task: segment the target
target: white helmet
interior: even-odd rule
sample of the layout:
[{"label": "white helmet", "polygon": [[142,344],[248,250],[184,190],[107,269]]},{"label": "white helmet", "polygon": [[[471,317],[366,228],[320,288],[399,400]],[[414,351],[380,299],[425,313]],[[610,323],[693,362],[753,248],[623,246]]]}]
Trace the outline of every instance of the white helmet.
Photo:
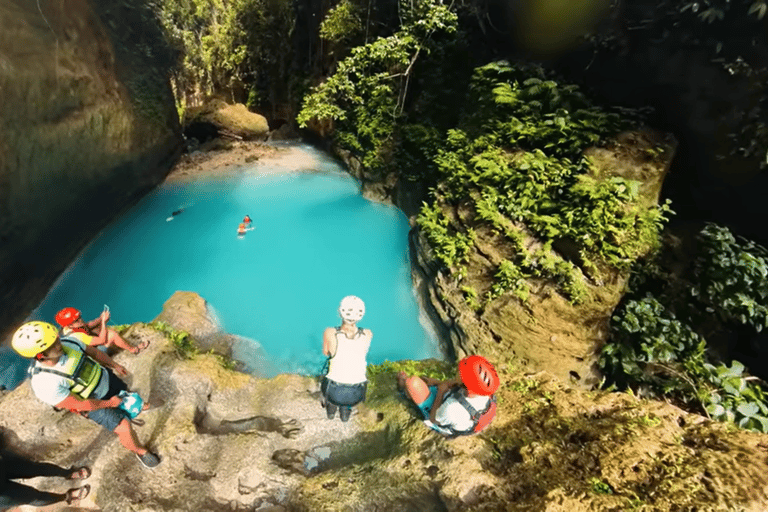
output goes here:
[{"label": "white helmet", "polygon": [[355,323],[362,319],[365,313],[365,304],[360,298],[350,295],[342,299],[338,310],[342,319],[348,322]]}]

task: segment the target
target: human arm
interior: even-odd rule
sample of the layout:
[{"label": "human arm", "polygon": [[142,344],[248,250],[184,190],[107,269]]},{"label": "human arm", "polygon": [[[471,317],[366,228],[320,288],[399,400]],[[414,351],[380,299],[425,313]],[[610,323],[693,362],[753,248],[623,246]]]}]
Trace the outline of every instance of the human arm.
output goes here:
[{"label": "human arm", "polygon": [[97,326],[101,328],[97,329],[89,324],[89,326],[92,332],[99,332],[94,338],[92,342],[93,345],[105,345],[107,341],[107,336],[108,334],[106,326],[106,322],[109,316],[109,312],[105,311],[93,322],[97,322]]},{"label": "human arm", "polygon": [[335,329],[329,327],[324,331],[323,340],[323,354],[328,357],[332,357],[335,353],[337,348],[337,341],[335,335]]},{"label": "human arm", "polygon": [[[452,388],[461,384],[461,380],[457,378],[445,381],[439,381],[432,379],[421,377],[428,385],[437,385],[437,391],[435,399],[430,411],[430,421],[436,424],[436,415],[437,411],[443,403],[446,395]],[[432,383],[427,382],[427,380],[434,382]]]},{"label": "human arm", "polygon": [[113,360],[110,356],[91,345],[89,345],[84,348],[86,354],[105,367],[114,370],[119,375],[124,376],[128,375],[127,369]]},{"label": "human arm", "polygon": [[60,408],[76,411],[93,411],[98,409],[113,408],[118,407],[123,400],[117,396],[115,396],[107,400],[92,399],[81,399],[71,394],[56,405],[56,406]]}]

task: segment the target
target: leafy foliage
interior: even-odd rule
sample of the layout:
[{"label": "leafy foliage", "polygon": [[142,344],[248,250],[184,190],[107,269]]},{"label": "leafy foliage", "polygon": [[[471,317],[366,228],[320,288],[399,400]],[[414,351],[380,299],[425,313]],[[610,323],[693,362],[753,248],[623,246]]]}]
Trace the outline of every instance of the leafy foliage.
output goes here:
[{"label": "leafy foliage", "polygon": [[193,359],[199,352],[194,341],[188,332],[175,329],[165,322],[161,321],[157,321],[146,325],[163,334],[166,338],[170,340],[175,349],[177,356],[182,359]]},{"label": "leafy foliage", "polygon": [[758,332],[768,325],[768,251],[763,247],[743,238],[737,240],[727,228],[708,223],[697,237],[699,245],[698,255],[694,264],[695,286],[691,288],[691,293],[717,312],[722,319],[734,321],[754,327]]},{"label": "leafy foliage", "polygon": [[641,300],[630,300],[612,319],[613,340],[603,348],[600,358],[600,365],[604,372],[621,385],[645,386],[653,396],[671,396],[679,402],[704,411],[715,419],[734,423],[743,428],[768,432],[768,408],[765,403],[766,396],[761,386],[749,382],[741,363],[734,361],[730,367],[722,364],[716,366],[706,361],[706,342],[686,324],[680,321],[653,297],[647,297]]},{"label": "leafy foliage", "polygon": [[358,12],[358,8],[354,3],[349,0],[342,0],[332,8],[321,23],[320,32],[320,36],[324,39],[335,42],[339,42],[352,37],[362,29],[362,23]]},{"label": "leafy foliage", "polygon": [[429,52],[432,37],[435,32],[455,33],[457,20],[456,15],[447,7],[429,0],[420,0],[404,7],[404,25],[390,37],[381,37],[370,43],[352,49],[349,56],[339,62],[334,74],[305,97],[297,119],[300,125],[305,127],[312,119],[336,121],[335,134],[337,142],[361,156],[363,165],[372,169],[384,164],[380,154],[386,150],[402,112],[409,79],[414,65],[421,52]]},{"label": "leafy foliage", "polygon": [[[658,247],[658,235],[670,210],[668,204],[647,208],[640,197],[640,183],[617,176],[599,177],[593,174],[590,162],[580,156],[584,149],[624,126],[618,116],[605,113],[592,106],[574,86],[561,86],[546,78],[540,68],[512,66],[505,62],[497,62],[476,69],[472,81],[468,113],[461,128],[448,129],[443,147],[431,152],[440,182],[436,196],[450,205],[470,197],[474,200],[476,219],[489,223],[513,245],[517,254],[498,269],[495,284],[486,298],[490,300],[509,290],[522,299],[528,295],[520,282],[530,276],[551,278],[571,301],[580,302],[588,296],[584,276],[577,267],[552,251],[552,242],[566,238],[579,245],[583,269],[592,272],[600,261],[625,270],[640,257]],[[439,227],[425,205],[419,224],[430,240],[440,241],[441,247],[450,247],[452,234]],[[522,224],[545,243],[546,249],[530,255],[523,243]]]},{"label": "leafy foliage", "polygon": [[281,70],[282,62],[290,53],[290,39],[284,36],[293,32],[294,16],[292,3],[284,0],[153,0],[152,3],[162,22],[168,38],[181,53],[181,61],[173,78],[177,92],[180,97],[197,92],[207,95],[223,92],[247,82],[258,83],[269,77],[282,83],[287,82],[287,76]]},{"label": "leafy foliage", "polygon": [[458,232],[450,227],[450,223],[437,202],[430,206],[425,204],[418,217],[418,222],[423,228],[429,242],[434,251],[437,258],[448,268],[461,268],[466,262],[476,234],[472,231],[462,233]]}]

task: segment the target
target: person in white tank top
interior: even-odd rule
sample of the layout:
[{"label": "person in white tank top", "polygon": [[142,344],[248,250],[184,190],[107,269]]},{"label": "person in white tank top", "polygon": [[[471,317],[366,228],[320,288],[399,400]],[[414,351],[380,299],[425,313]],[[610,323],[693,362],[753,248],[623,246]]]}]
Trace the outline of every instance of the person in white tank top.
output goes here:
[{"label": "person in white tank top", "polygon": [[329,369],[321,384],[324,405],[329,419],[333,419],[338,408],[341,421],[347,422],[351,414],[352,406],[364,401],[367,387],[367,379],[366,375],[367,363],[366,358],[372,338],[372,332],[367,329],[358,328],[356,324],[365,314],[365,306],[362,300],[355,296],[347,296],[340,302],[339,313],[342,319],[342,326],[326,328],[323,337],[323,354],[329,357]]}]

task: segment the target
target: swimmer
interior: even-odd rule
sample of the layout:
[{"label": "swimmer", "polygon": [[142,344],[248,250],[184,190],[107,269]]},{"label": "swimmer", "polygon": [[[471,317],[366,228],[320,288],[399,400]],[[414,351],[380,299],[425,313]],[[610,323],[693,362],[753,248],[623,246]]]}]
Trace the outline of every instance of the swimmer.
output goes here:
[{"label": "swimmer", "polygon": [[171,216],[166,219],[166,221],[170,221],[173,220],[174,217],[182,213],[185,209],[186,208],[182,207],[177,210],[172,212]]},{"label": "swimmer", "polygon": [[244,236],[247,230],[245,224],[246,223],[240,223],[237,232],[238,236]]},{"label": "swimmer", "polygon": [[249,226],[250,226],[251,222],[252,222],[251,219],[249,215],[246,215],[243,220],[243,223]]}]

